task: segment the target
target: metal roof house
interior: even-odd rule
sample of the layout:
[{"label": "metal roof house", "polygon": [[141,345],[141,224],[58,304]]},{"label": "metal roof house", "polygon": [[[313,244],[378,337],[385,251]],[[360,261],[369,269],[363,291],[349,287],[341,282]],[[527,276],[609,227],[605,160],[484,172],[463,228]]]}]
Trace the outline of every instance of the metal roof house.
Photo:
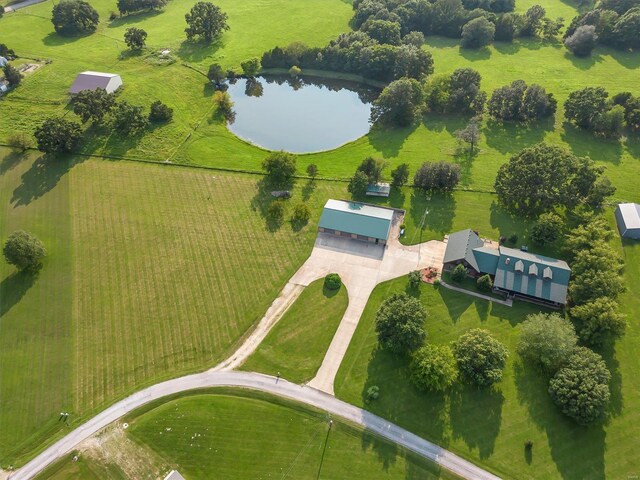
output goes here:
[{"label": "metal roof house", "polygon": [[370,205],[363,203],[329,199],[323,209],[318,228],[319,232],[326,233],[338,236],[361,240],[384,245],[387,241],[392,222],[394,210],[387,208]]},{"label": "metal roof house", "polygon": [[90,71],[86,71],[79,74],[70,88],[69,93],[73,95],[85,90],[95,90],[99,88],[103,89],[108,93],[113,93],[123,84],[121,77],[117,74]]},{"label": "metal roof house", "polygon": [[620,234],[623,238],[640,239],[640,204],[630,203],[626,203],[622,204],[619,204],[616,209],[615,214],[617,224]]},{"label": "metal roof house", "polygon": [[468,229],[450,234],[444,256],[444,270],[449,271],[459,264],[463,264],[473,276],[488,274],[493,277],[494,290],[527,299],[558,306],[566,304],[567,293],[571,270],[566,262],[548,257],[501,246],[497,248],[488,247],[475,231]]}]

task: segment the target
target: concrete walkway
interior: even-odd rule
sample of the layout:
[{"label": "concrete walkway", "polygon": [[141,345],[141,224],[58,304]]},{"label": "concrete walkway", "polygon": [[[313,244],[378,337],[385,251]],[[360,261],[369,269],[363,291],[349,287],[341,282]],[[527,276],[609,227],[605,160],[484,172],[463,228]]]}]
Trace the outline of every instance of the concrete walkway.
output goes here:
[{"label": "concrete walkway", "polygon": [[245,372],[224,372],[209,370],[209,371],[179,378],[156,384],[130,396],[108,408],[58,441],[9,477],[13,480],[24,480],[31,479],[52,463],[71,452],[78,444],[128,413],[152,401],[177,393],[195,389],[211,387],[241,387],[270,393],[327,411],[331,414],[356,424],[409,450],[436,463],[442,467],[466,479],[495,480],[499,478],[456,455],[436,445],[413,434],[406,430],[371,413],[337,399],[323,392],[307,387],[301,386],[261,374]]},{"label": "concrete walkway", "polygon": [[309,259],[305,264],[309,270],[323,274],[334,272],[340,274],[349,296],[349,305],[329,347],[322,364],[316,375],[307,385],[333,395],[335,378],[370,295],[377,284],[388,280],[406,275],[411,271],[428,267],[441,268],[446,246],[443,242],[435,241],[426,242],[420,245],[404,246],[399,241],[399,229],[402,219],[401,214],[395,214],[387,247],[374,245],[354,240],[319,234],[316,245]]},{"label": "concrete walkway", "polygon": [[510,298],[505,300],[499,299],[486,295],[476,292],[471,291],[463,288],[451,285],[447,283],[440,279],[440,285],[448,289],[465,294],[479,298],[492,302],[500,304],[511,307],[514,301]]}]

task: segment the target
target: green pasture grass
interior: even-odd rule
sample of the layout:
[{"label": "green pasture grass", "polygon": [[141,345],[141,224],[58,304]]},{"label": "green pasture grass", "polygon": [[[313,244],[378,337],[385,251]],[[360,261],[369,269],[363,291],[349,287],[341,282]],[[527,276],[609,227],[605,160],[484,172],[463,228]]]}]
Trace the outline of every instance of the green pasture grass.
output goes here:
[{"label": "green pasture grass", "polygon": [[[40,480],[127,480],[128,478],[117,465],[104,462],[77,452],[70,454],[49,467],[36,477]],[[76,454],[78,458],[75,462],[73,458]]]},{"label": "green pasture grass", "polygon": [[[285,45],[294,41],[320,46],[341,32],[349,31],[350,2],[313,0],[309,2],[277,0],[223,1],[218,4],[229,14],[230,29],[217,43],[210,45],[183,41],[184,15],[192,3],[170,2],[163,12],[142,13],[108,21],[109,12],[116,9],[114,1],[100,0],[93,3],[101,14],[102,22],[96,34],[79,38],[64,38],[55,34],[49,19],[51,4],[47,2],[5,16],[0,22],[0,37],[21,55],[54,61],[25,79],[22,85],[7,96],[0,106],[5,121],[0,124],[0,141],[17,130],[30,133],[44,116],[68,112],[66,91],[78,72],[87,69],[116,71],[122,75],[125,85],[121,98],[146,106],[158,98],[176,110],[172,123],[156,127],[139,139],[120,139],[106,129],[91,129],[89,138],[81,148],[86,153],[163,161],[168,158],[184,163],[257,171],[266,152],[235,137],[212,114],[212,91],[201,74],[183,65],[189,65],[202,72],[213,62],[237,69],[242,61],[277,45]],[[370,155],[382,157],[389,161],[387,173],[399,163],[408,162],[412,173],[425,161],[447,160],[459,163],[463,170],[462,188],[492,190],[497,170],[509,157],[528,145],[543,141],[565,146],[578,155],[588,155],[607,168],[607,173],[618,190],[616,198],[635,202],[640,199],[634,180],[640,156],[640,143],[636,137],[620,140],[603,140],[564,123],[561,105],[571,91],[588,86],[605,86],[612,94],[624,90],[640,95],[637,79],[640,63],[640,54],[598,47],[590,58],[582,59],[569,55],[559,40],[520,39],[511,44],[500,43],[478,50],[460,49],[458,40],[429,37],[425,48],[433,53],[436,73],[448,73],[457,68],[470,67],[477,69],[483,77],[482,88],[489,92],[516,79],[540,84],[555,95],[560,105],[555,121],[545,121],[526,126],[485,122],[479,153],[472,158],[460,153],[454,133],[469,120],[459,116],[426,115],[419,124],[407,129],[375,128],[366,136],[333,151],[300,156],[301,168],[313,162],[320,167],[320,175],[329,178],[349,178],[362,158]],[[130,55],[122,41],[124,30],[132,26],[145,28],[149,33],[147,50],[140,56]],[[576,6],[560,0],[551,0],[544,5],[550,17],[563,16],[568,23],[578,11]],[[147,54],[169,48],[178,61],[168,66],[155,66],[146,59]],[[524,11],[536,1],[518,2],[518,11]]]},{"label": "green pasture grass", "polygon": [[334,292],[323,287],[324,279],[320,279],[307,286],[300,296],[266,337],[255,352],[242,367],[243,370],[261,372],[273,375],[279,374],[290,382],[301,383],[307,381],[314,377],[322,362],[337,328],[347,307],[348,299],[346,288],[342,287]]},{"label": "green pasture grass", "polygon": [[187,478],[210,478],[213,472],[220,479],[273,478],[328,479],[332,478],[411,479],[454,478],[428,461],[334,417],[330,433],[328,429],[329,416],[324,412],[264,394],[228,390],[229,393],[196,394],[164,403],[130,421],[128,433],[136,441],[152,450],[166,461],[166,470],[175,468]]},{"label": "green pasture grass", "polygon": [[[344,183],[300,181],[289,201],[284,222],[280,226],[266,220],[265,212],[271,196],[258,186],[262,176],[230,174],[171,166],[74,158],[45,160],[35,155],[20,157],[2,150],[0,241],[16,228],[34,232],[50,252],[37,279],[14,273],[13,268],[0,261],[1,308],[0,393],[3,407],[0,411],[0,461],[3,466],[20,463],[55,437],[126,394],[163,379],[210,367],[230,353],[259,319],[293,273],[310,253],[315,237],[315,225],[326,198],[344,196]],[[293,204],[305,200],[313,211],[309,226],[294,228],[288,221]],[[58,420],[61,410],[72,413],[68,426]]]},{"label": "green pasture grass", "polygon": [[[631,452],[638,434],[640,397],[640,382],[636,374],[639,364],[637,353],[640,304],[640,293],[637,278],[640,273],[640,244],[626,241],[622,246],[617,238],[612,240],[624,256],[627,291],[620,301],[629,323],[626,335],[613,345],[599,349],[612,373],[609,413],[604,423],[582,428],[560,413],[548,396],[546,376],[523,363],[516,352],[520,324],[528,314],[539,310],[535,306],[519,301],[511,308],[491,303],[444,289],[423,285],[417,293],[408,287],[406,278],[380,285],[374,290],[336,378],[336,395],[351,403],[362,406],[491,470],[505,478],[567,479],[628,478],[640,470],[639,458]],[[493,388],[484,390],[460,384],[444,394],[424,393],[415,389],[409,379],[408,360],[378,349],[374,327],[375,313],[383,299],[392,293],[406,291],[418,297],[428,311],[426,326],[429,342],[445,345],[470,328],[486,328],[509,348],[510,354],[502,381]],[[366,390],[373,385],[380,387],[380,399],[365,404]],[[528,439],[534,443],[530,454],[525,450],[524,444]],[[613,214],[610,210],[607,214],[613,224]]]}]

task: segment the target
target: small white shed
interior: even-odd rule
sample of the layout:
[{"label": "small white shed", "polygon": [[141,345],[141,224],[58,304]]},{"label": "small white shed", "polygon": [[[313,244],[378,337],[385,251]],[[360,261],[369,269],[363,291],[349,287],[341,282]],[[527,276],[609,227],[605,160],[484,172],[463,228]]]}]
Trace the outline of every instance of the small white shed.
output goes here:
[{"label": "small white shed", "polygon": [[640,239],[640,204],[630,203],[624,203],[617,206],[615,213],[617,224],[620,234],[623,238]]},{"label": "small white shed", "polygon": [[99,88],[103,89],[108,93],[114,93],[123,83],[120,75],[116,74],[91,71],[86,71],[79,74],[70,88],[69,93],[73,95],[85,90],[95,90]]}]

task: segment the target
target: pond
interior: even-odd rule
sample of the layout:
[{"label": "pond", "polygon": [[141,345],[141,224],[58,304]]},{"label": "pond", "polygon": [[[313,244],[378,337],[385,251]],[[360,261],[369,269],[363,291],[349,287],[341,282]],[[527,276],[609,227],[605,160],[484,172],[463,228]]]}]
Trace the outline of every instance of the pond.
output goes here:
[{"label": "pond", "polygon": [[359,84],[330,81],[329,82],[278,76],[271,76],[252,79],[239,79],[229,85],[228,91],[234,104],[233,109],[236,118],[228,123],[229,130],[239,137],[251,143],[269,150],[283,150],[293,153],[308,153],[333,149],[367,134],[370,127],[369,119],[371,108],[371,102],[379,95],[376,90]]}]

